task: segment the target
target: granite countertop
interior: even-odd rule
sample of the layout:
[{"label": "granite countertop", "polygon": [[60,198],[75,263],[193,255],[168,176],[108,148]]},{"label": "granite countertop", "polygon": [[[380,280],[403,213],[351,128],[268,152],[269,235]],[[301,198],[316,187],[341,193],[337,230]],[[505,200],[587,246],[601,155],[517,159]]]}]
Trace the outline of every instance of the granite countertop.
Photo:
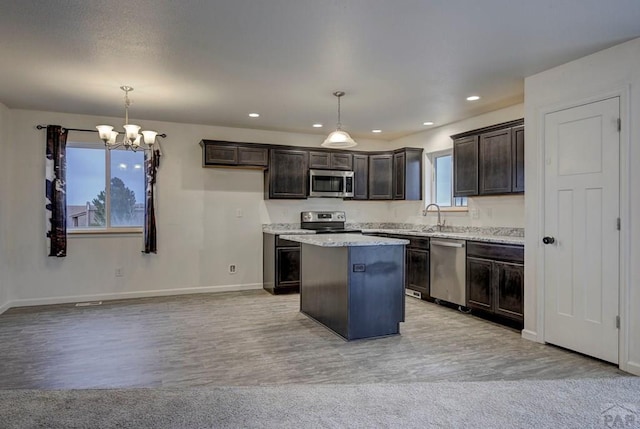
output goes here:
[{"label": "granite countertop", "polygon": [[368,236],[355,233],[345,233],[343,234],[323,234],[317,235],[313,234],[295,235],[287,235],[286,239],[292,241],[324,247],[342,247],[365,246],[404,245],[409,244],[409,240],[382,237]]},{"label": "granite countertop", "polygon": [[381,233],[405,235],[433,238],[446,238],[473,241],[477,241],[504,244],[524,245],[525,241],[524,237],[483,234],[476,232],[443,232],[417,231],[402,229],[363,229],[362,233]]},{"label": "granite countertop", "polygon": [[315,234],[315,231],[306,229],[285,229],[277,227],[267,227],[263,229],[263,233],[278,235],[302,235]]},{"label": "granite countertop", "polygon": [[[434,226],[406,224],[380,223],[375,223],[357,224],[347,224],[348,228],[360,230],[364,233],[381,233],[433,238],[446,238],[486,242],[502,244],[525,245],[522,228],[513,228],[487,227],[483,228],[469,227],[457,227],[452,231],[436,231]],[[315,235],[315,231],[311,230],[300,229],[300,224],[269,224],[263,226],[263,232],[278,235]],[[334,237],[338,234],[330,234]]]}]

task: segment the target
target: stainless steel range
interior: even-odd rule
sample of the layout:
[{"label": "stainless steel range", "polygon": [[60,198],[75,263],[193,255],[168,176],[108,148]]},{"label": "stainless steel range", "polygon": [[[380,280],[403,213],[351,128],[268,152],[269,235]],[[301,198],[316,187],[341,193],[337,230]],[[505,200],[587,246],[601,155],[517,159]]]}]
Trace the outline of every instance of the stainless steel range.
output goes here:
[{"label": "stainless steel range", "polygon": [[360,233],[360,230],[350,229],[345,229],[346,216],[344,211],[305,211],[301,213],[301,228],[304,229],[314,230],[317,234],[328,233]]}]

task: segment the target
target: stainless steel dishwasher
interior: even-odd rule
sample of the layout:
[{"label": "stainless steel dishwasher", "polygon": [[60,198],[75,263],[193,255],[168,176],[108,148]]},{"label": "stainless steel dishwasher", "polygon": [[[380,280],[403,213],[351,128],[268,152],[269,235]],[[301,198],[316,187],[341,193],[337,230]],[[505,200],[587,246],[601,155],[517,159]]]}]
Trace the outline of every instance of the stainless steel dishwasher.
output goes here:
[{"label": "stainless steel dishwasher", "polygon": [[466,286],[465,282],[466,274],[466,254],[465,241],[463,240],[432,238],[430,241],[430,295],[437,300],[445,301],[456,304],[462,307],[466,307]]}]

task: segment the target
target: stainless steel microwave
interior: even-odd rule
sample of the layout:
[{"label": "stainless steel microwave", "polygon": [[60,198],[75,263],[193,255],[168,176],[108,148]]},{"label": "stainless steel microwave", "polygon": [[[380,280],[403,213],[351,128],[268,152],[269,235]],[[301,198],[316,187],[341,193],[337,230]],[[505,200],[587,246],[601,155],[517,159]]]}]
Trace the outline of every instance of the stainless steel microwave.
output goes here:
[{"label": "stainless steel microwave", "polygon": [[348,198],[354,196],[354,171],[324,170],[309,170],[310,175],[309,192],[309,197],[329,197]]}]

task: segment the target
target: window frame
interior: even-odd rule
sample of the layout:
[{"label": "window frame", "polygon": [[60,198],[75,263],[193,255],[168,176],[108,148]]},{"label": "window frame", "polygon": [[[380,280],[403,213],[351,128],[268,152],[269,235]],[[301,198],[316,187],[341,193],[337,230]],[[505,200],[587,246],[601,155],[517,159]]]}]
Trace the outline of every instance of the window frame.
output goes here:
[{"label": "window frame", "polygon": [[[138,226],[111,226],[111,154],[112,150],[107,149],[102,142],[94,142],[83,140],[74,140],[67,143],[67,148],[100,149],[104,151],[105,157],[105,201],[106,225],[103,227],[92,227],[70,228],[67,224],[67,235],[139,235],[143,233],[144,225]],[[143,196],[143,201],[146,207],[146,196]],[[115,150],[125,150],[123,149],[112,149]]]},{"label": "window frame", "polygon": [[[445,156],[452,156],[452,176],[451,184],[452,182],[451,196],[452,202],[457,198],[462,198],[466,200],[466,205],[462,206],[440,206],[440,212],[468,212],[468,199],[465,197],[453,197],[453,148],[446,149],[430,152],[425,154],[425,192],[425,208],[430,204],[435,204],[436,198],[436,159]],[[432,207],[427,211],[432,212],[438,211]]]}]

